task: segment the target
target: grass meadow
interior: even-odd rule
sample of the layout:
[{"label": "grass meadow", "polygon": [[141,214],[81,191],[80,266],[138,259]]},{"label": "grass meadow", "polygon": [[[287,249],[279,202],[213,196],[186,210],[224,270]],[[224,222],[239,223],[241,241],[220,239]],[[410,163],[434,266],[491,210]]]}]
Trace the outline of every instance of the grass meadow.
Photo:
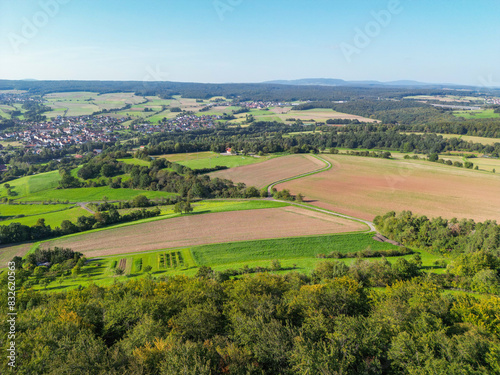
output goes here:
[{"label": "grass meadow", "polygon": [[198,153],[175,154],[165,155],[161,155],[167,159],[167,160],[181,164],[192,169],[213,168],[217,166],[224,166],[228,168],[232,168],[240,166],[258,163],[274,158],[274,155],[259,157],[236,155],[220,155],[219,153],[211,152],[200,152]]},{"label": "grass meadow", "polygon": [[495,118],[500,118],[500,113],[496,113],[495,114],[494,109],[484,109],[482,110],[460,111],[455,111],[454,110],[453,115],[457,117],[462,117],[466,119],[474,119]]}]

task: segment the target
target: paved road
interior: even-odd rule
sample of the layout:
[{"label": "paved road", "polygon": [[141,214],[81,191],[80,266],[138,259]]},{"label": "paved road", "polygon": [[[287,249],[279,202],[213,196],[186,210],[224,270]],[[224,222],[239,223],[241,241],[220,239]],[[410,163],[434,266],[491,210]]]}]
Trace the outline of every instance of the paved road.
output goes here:
[{"label": "paved road", "polygon": [[282,183],[299,178],[322,172],[328,170],[332,167],[331,163],[320,156],[314,155],[318,159],[326,163],[326,166],[322,168],[315,171],[306,173],[288,178],[284,179],[274,182],[268,186],[268,190],[269,200],[277,201],[282,202],[289,203],[296,206],[300,206],[306,208],[331,215],[348,219],[360,222],[365,224],[369,227],[371,232],[376,232],[373,222],[350,216],[337,213],[327,210],[308,205],[287,201],[277,200],[273,198],[271,192],[273,187],[278,184]]}]

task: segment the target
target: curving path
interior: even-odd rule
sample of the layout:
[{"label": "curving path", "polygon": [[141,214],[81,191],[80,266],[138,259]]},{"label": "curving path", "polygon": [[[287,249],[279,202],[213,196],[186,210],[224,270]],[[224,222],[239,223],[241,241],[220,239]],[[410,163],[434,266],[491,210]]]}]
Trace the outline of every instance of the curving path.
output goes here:
[{"label": "curving path", "polygon": [[324,162],[326,166],[318,170],[291,177],[274,182],[268,186],[267,190],[270,200],[288,203],[293,205],[302,207],[324,213],[352,220],[366,224],[370,228],[370,232],[377,232],[373,222],[350,216],[334,212],[308,205],[287,201],[277,200],[273,198],[271,192],[273,187],[278,184],[319,173],[328,170],[332,168],[332,163],[317,155],[313,155],[318,159]]},{"label": "curving path", "polygon": [[286,182],[292,180],[308,176],[319,173],[325,171],[326,171],[332,168],[332,164],[328,161],[321,157],[317,155],[312,155],[315,157],[326,164],[326,166],[317,170],[310,172],[287,178],[279,180],[270,184],[267,188],[269,198],[270,197],[272,197],[272,189],[275,185]]}]

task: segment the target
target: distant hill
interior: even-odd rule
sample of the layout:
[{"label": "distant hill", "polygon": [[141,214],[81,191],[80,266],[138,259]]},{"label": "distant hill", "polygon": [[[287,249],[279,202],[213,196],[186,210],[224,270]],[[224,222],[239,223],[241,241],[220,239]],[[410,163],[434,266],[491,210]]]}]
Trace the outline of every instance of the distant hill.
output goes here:
[{"label": "distant hill", "polygon": [[321,78],[305,78],[307,79],[287,80],[276,80],[264,82],[262,83],[271,84],[296,85],[301,86],[305,85],[324,86],[377,86],[408,87],[414,87],[418,86],[420,87],[427,86],[431,87],[454,86],[458,86],[451,84],[440,84],[426,83],[410,80],[401,80],[386,82],[382,82],[373,80],[363,81],[346,81],[341,79]]}]

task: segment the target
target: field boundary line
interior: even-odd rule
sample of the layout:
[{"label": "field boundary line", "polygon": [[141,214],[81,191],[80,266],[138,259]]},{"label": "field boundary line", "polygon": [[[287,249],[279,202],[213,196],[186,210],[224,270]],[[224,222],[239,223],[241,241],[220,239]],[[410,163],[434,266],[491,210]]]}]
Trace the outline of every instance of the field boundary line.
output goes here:
[{"label": "field boundary line", "polygon": [[272,201],[282,202],[286,202],[290,204],[291,205],[298,206],[307,209],[316,211],[335,216],[339,217],[353,221],[360,222],[367,225],[370,229],[367,233],[373,232],[377,232],[373,222],[366,220],[338,213],[328,210],[316,207],[309,205],[298,203],[287,201],[272,199]]},{"label": "field boundary line", "polygon": [[267,188],[268,196],[270,197],[272,196],[271,191],[274,186],[278,184],[305,177],[325,171],[326,171],[332,168],[332,163],[317,155],[311,155],[321,161],[323,161],[326,165],[326,166],[317,170],[305,173],[287,178],[279,180],[270,184],[265,188]]},{"label": "field boundary line", "polygon": [[[314,207],[298,203],[274,199],[271,200],[273,201],[290,203],[292,205],[298,206],[304,208],[313,210],[331,215],[359,222],[366,224],[370,228],[369,232],[377,232],[373,222],[338,213],[324,209]],[[272,197],[271,191],[274,186],[278,184],[301,178],[305,177],[329,170],[332,168],[332,163],[322,157],[318,155],[312,155],[316,158],[324,162],[326,166],[320,169],[310,172],[280,180],[272,183],[267,186],[268,197]]]}]

